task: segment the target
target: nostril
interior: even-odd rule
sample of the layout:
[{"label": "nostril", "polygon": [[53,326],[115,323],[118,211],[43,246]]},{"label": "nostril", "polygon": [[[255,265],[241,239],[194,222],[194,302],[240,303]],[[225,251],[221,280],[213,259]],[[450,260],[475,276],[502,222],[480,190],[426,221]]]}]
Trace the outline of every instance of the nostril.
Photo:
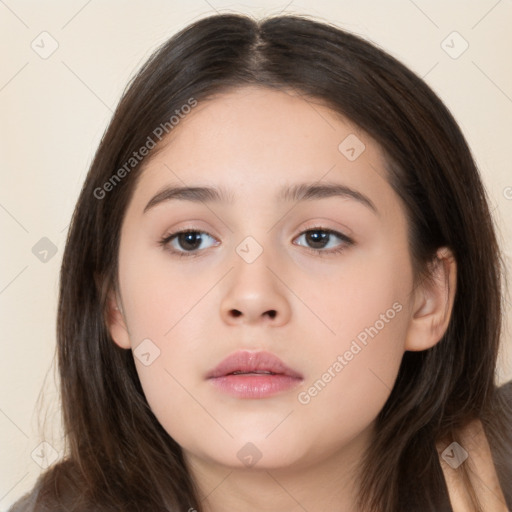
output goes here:
[{"label": "nostril", "polygon": [[268,314],[271,318],[275,318],[276,314],[277,314],[275,310],[270,310],[269,312],[268,310]]},{"label": "nostril", "polygon": [[231,311],[231,314],[235,317],[239,317],[242,313],[239,311],[235,309]]}]

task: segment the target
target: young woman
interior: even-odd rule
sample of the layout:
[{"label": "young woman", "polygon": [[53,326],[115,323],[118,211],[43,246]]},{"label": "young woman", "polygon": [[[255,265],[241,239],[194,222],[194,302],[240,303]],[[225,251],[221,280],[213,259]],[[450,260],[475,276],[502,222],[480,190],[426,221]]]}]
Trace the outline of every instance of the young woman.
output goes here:
[{"label": "young woman", "polygon": [[217,15],[198,21],[169,40],[147,62],[127,89],[101,142],[77,204],[63,257],[58,318],[58,352],[65,431],[69,449],[66,457],[41,476],[33,491],[14,506],[13,511],[336,511],[503,511],[512,506],[511,385],[498,388],[494,379],[502,319],[501,262],[484,189],[464,137],[450,113],[422,80],[377,47],[336,27],[298,16],[278,16],[259,21],[240,15]]}]

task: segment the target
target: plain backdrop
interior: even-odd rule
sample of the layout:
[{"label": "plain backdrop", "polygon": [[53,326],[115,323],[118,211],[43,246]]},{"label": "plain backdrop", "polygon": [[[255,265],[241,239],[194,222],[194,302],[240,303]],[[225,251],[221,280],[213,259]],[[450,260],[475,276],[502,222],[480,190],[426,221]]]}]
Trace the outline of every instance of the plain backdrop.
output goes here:
[{"label": "plain backdrop", "polygon": [[[512,58],[512,4],[511,0],[447,1],[406,0],[380,1],[343,0],[228,2],[221,0],[161,1],[67,0],[41,2],[16,0],[0,0],[0,113],[0,167],[1,173],[0,206],[1,251],[0,286],[1,329],[0,386],[0,511],[5,511],[20,496],[30,489],[43,468],[62,455],[58,394],[54,375],[55,327],[59,268],[69,221],[82,184],[96,148],[127,82],[157,46],[187,24],[215,12],[241,12],[261,16],[283,13],[309,14],[365,37],[388,51],[425,79],[453,112],[470,144],[486,185],[509,268],[512,254]],[[506,329],[498,377],[501,383],[512,378],[510,327]],[[45,431],[37,426],[47,418]],[[509,299],[507,317],[511,311]]]}]

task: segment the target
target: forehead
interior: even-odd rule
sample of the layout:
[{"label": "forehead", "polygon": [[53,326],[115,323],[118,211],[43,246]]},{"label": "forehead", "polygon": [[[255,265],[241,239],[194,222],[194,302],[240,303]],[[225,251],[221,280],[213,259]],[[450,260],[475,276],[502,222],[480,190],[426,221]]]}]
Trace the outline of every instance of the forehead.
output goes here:
[{"label": "forehead", "polygon": [[277,198],[276,191],[289,184],[309,182],[338,182],[355,189],[364,189],[367,195],[379,196],[379,203],[392,200],[392,191],[387,182],[384,156],[379,145],[354,124],[318,101],[290,91],[275,90],[261,87],[248,86],[217,95],[206,101],[199,102],[180,122],[163,141],[163,146],[156,155],[145,164],[133,200],[147,203],[158,189],[170,184],[184,186],[206,185],[217,186],[227,191],[235,202],[239,199],[247,206],[252,198],[263,196]]}]

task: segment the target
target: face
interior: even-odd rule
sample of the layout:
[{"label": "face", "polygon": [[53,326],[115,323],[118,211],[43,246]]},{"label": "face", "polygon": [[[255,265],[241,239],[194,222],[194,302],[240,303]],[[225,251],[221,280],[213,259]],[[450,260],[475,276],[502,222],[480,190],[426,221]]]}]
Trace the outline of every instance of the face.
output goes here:
[{"label": "face", "polygon": [[[119,255],[119,288],[117,298],[121,311],[109,327],[113,338],[121,347],[133,349],[138,374],[150,407],[166,431],[181,445],[187,458],[233,467],[256,466],[266,468],[306,466],[347,450],[372,427],[393,386],[408,338],[414,311],[412,266],[408,247],[406,215],[397,195],[387,183],[384,158],[379,146],[361,130],[323,106],[287,93],[247,86],[198,104],[169,136],[164,149],[145,166],[123,221]],[[209,187],[212,193],[170,193],[171,187]]]}]

